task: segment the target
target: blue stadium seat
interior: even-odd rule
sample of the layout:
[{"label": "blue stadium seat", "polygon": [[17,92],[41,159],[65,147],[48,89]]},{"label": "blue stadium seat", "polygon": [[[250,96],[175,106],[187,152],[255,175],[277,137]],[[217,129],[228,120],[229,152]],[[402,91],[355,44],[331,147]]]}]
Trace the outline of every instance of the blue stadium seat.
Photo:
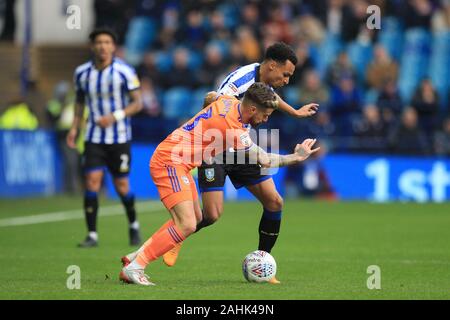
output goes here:
[{"label": "blue stadium seat", "polygon": [[431,49],[431,36],[430,32],[425,29],[421,28],[413,28],[405,32],[405,44],[403,52],[403,55],[416,54],[427,57],[430,53]]},{"label": "blue stadium seat", "polygon": [[399,61],[402,53],[403,44],[404,40],[404,35],[400,21],[394,17],[387,17],[382,20],[382,27],[379,34],[379,38],[378,43],[382,44],[390,55],[393,58],[397,61]]},{"label": "blue stadium seat", "polygon": [[239,17],[240,15],[239,10],[235,3],[225,3],[227,2],[220,4],[218,8],[223,14],[224,18],[224,23],[227,28],[231,29],[237,27],[239,22]]},{"label": "blue stadium seat", "polygon": [[333,62],[336,58],[338,54],[342,49],[343,45],[339,35],[328,33],[327,34],[323,41],[317,46],[313,50],[317,52],[316,58],[314,62],[317,68],[317,70],[322,80],[326,72],[328,65]]},{"label": "blue stadium seat", "polygon": [[379,94],[379,92],[375,89],[369,89],[371,90],[367,90],[364,94],[364,105],[372,104],[376,104]]},{"label": "blue stadium seat", "polygon": [[319,47],[314,45],[309,45],[308,48],[308,53],[311,60],[316,70],[317,70],[319,62],[320,64],[321,62],[319,56]]},{"label": "blue stadium seat", "polygon": [[157,24],[150,18],[142,16],[134,17],[130,22],[127,34],[125,40],[125,47],[126,59],[129,63],[133,65],[137,65],[141,62],[146,50],[150,47],[156,37],[157,33]]},{"label": "blue stadium seat", "polygon": [[208,42],[207,46],[216,46],[221,52],[224,57],[226,57],[229,53],[230,48],[230,44],[228,41],[217,39],[215,39]]},{"label": "blue stadium seat", "polygon": [[165,72],[169,71],[173,64],[172,55],[169,53],[164,52],[160,51],[155,55],[156,65],[157,69],[161,72]]},{"label": "blue stadium seat", "polygon": [[203,55],[201,52],[189,50],[189,56],[188,65],[190,70],[195,70],[201,67],[203,60]]},{"label": "blue stadium seat", "polygon": [[299,92],[299,88],[293,85],[289,85],[283,88],[283,96],[282,98],[289,104],[294,107],[297,107],[299,104],[300,95]]},{"label": "blue stadium seat", "polygon": [[190,107],[192,102],[191,93],[189,89],[182,87],[175,87],[166,91],[163,95],[163,100],[162,111],[165,118],[172,119],[181,119],[188,118],[190,114]]},{"label": "blue stadium seat", "polygon": [[448,78],[450,70],[450,32],[441,32],[433,35],[432,52],[429,69],[431,79],[439,94],[441,102],[441,108],[445,108],[447,101],[448,97],[447,93],[450,88],[450,82]]},{"label": "blue stadium seat", "polygon": [[419,80],[413,79],[404,78],[400,78],[398,84],[400,96],[401,96],[402,100],[406,102],[406,103],[410,103],[412,98],[413,93],[419,82]]},{"label": "blue stadium seat", "polygon": [[350,60],[355,68],[359,79],[365,79],[365,75],[368,63],[372,60],[373,54],[373,46],[369,43],[365,44],[357,41],[353,41],[348,45],[347,50],[348,55]]},{"label": "blue stadium seat", "polygon": [[190,109],[189,113],[191,117],[198,113],[201,109],[203,105],[205,95],[211,90],[207,88],[202,87],[191,92],[191,96]]},{"label": "blue stadium seat", "polygon": [[391,32],[398,31],[402,32],[403,27],[401,22],[399,19],[399,18],[393,16],[389,16],[384,18],[381,20],[382,25],[381,26],[381,32]]},{"label": "blue stadium seat", "polygon": [[431,47],[431,36],[429,32],[422,28],[414,28],[405,32],[405,43],[403,50],[400,68],[399,85],[400,93],[405,102],[409,102],[416,86],[419,84],[420,80],[428,75],[428,68],[430,59]]},{"label": "blue stadium seat", "polygon": [[[174,54],[175,50],[167,51],[159,51],[156,55],[156,63],[158,70],[162,72],[166,72],[170,71],[171,67],[173,66],[174,60]],[[195,52],[186,48],[188,51],[188,65],[189,69],[193,70],[198,69],[201,65],[203,61],[203,56],[201,52]]]}]

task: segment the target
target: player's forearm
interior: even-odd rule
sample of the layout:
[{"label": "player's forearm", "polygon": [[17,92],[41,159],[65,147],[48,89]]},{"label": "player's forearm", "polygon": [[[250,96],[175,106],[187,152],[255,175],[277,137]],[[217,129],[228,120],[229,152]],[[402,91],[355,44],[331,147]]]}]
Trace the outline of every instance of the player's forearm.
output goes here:
[{"label": "player's forearm", "polygon": [[298,163],[298,159],[294,154],[284,155],[269,153],[268,156],[270,160],[270,163],[268,167],[272,168],[281,167],[292,165]]},{"label": "player's forearm", "polygon": [[278,102],[278,109],[286,113],[291,116],[296,116],[296,109],[295,109],[287,103],[279,96],[277,94]]},{"label": "player's forearm", "polygon": [[74,118],[72,124],[72,128],[76,128],[78,130],[80,127],[81,122],[83,118],[84,104],[84,102],[82,101],[78,101],[75,103],[74,114]]},{"label": "player's forearm", "polygon": [[126,116],[132,116],[136,114],[137,113],[142,110],[142,103],[137,101],[133,101],[135,102],[130,103],[124,110]]},{"label": "player's forearm", "polygon": [[142,110],[143,106],[142,99],[139,91],[135,90],[137,91],[134,91],[130,94],[131,98],[131,103],[126,106],[123,110],[117,110],[115,114],[114,112],[113,114],[117,121],[118,120],[123,118],[132,116],[136,114]]},{"label": "player's forearm", "polygon": [[142,100],[140,93],[138,92],[133,91],[133,93],[131,95],[131,103],[125,107],[126,108],[122,110],[125,112],[125,117],[130,117],[141,111],[143,107]]},{"label": "player's forearm", "polygon": [[250,161],[259,163],[262,167],[269,168],[273,168],[286,166],[298,163],[298,158],[293,154],[287,155],[283,155],[271,153],[268,153],[258,146],[254,145],[249,149],[248,154]]}]

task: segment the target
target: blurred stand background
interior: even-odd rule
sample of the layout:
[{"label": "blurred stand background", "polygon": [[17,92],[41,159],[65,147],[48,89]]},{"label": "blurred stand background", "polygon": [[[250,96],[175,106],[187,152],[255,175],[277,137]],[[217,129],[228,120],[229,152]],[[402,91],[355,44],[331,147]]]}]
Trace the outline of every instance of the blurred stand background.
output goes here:
[{"label": "blurred stand background", "polygon": [[[299,166],[283,169],[274,177],[284,196],[330,199],[357,199],[379,201],[447,201],[450,197],[450,79],[450,1],[418,0],[374,1],[354,0],[204,1],[108,0],[0,0],[0,197],[15,197],[64,193],[78,194],[80,187],[79,153],[84,149],[80,140],[78,152],[65,148],[64,137],[70,123],[73,105],[72,78],[75,67],[89,58],[88,34],[96,26],[110,26],[120,35],[117,55],[136,67],[141,79],[145,109],[133,119],[133,166],[131,180],[136,194],[142,198],[158,198],[153,185],[149,187],[148,162],[153,148],[173,130],[200,110],[205,93],[216,88],[226,74],[244,64],[261,61],[266,47],[277,41],[284,41],[296,49],[299,62],[289,85],[280,90],[280,95],[294,107],[317,101],[321,111],[313,118],[297,120],[276,112],[264,129],[279,129],[280,149],[287,151],[307,136],[317,138],[323,147],[322,153]],[[381,8],[381,30],[367,28],[367,7],[374,4]],[[69,29],[66,24],[69,16],[67,9],[74,4],[80,11],[80,29]],[[228,185],[226,195],[228,199],[245,199],[250,197],[245,190],[238,192]],[[108,194],[114,194],[107,180]]]}]

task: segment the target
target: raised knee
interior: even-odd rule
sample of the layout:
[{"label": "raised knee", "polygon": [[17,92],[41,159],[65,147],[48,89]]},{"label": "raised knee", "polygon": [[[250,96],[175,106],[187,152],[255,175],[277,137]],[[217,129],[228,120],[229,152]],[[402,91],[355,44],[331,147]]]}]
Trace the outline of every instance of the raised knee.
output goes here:
[{"label": "raised knee", "polygon": [[100,182],[93,179],[88,179],[86,182],[86,189],[90,191],[97,192],[99,192],[100,188]]},{"label": "raised knee", "polygon": [[190,235],[196,231],[196,227],[197,225],[195,221],[185,221],[184,223],[183,221],[179,227],[180,231],[182,232],[184,237],[186,237]]},{"label": "raised knee", "polygon": [[268,210],[276,212],[278,211],[282,211],[284,203],[284,201],[282,197],[278,194],[277,194],[271,198],[265,206]]}]

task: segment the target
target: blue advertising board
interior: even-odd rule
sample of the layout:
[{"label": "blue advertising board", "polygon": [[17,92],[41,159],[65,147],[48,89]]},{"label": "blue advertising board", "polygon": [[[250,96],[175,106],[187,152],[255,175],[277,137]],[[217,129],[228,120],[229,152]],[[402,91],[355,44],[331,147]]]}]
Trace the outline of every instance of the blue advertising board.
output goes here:
[{"label": "blue advertising board", "polygon": [[0,197],[15,197],[34,196],[51,195],[57,193],[61,187],[62,179],[60,157],[57,151],[56,139],[54,133],[43,130],[32,131],[10,130],[0,130]]},{"label": "blue advertising board", "polygon": [[[376,202],[399,201],[430,202],[441,202],[450,200],[450,159],[436,158],[383,156],[344,154],[330,154],[321,160],[321,165],[325,170],[331,184],[339,199],[344,200],[366,200]],[[133,160],[130,179],[133,190],[138,198],[158,198],[158,194],[150,176],[148,164],[155,147],[151,145],[134,145],[132,149]],[[235,190],[228,178],[224,190],[226,200],[249,200],[254,198],[245,188]],[[281,168],[273,177],[280,194],[284,195],[284,180],[286,173],[285,168]],[[112,183],[108,177],[108,195],[116,197]],[[194,177],[197,171],[193,170]]]},{"label": "blue advertising board", "polygon": [[[433,157],[409,157],[339,154],[330,154],[320,160],[320,165],[324,170],[333,189],[340,200],[365,200],[377,202],[395,201],[442,202],[450,200],[450,159]],[[45,130],[31,131],[0,131],[0,197],[17,197],[51,195],[60,192],[62,181],[62,166],[55,135]],[[132,163],[130,179],[132,189],[139,199],[158,199],[158,192],[150,176],[149,161],[155,149],[156,145],[134,144],[132,148]],[[244,187],[236,191],[228,179],[224,187],[225,198],[229,200],[247,200],[254,198]],[[284,194],[284,181],[287,169],[281,168],[273,177],[280,194]],[[107,174],[107,194],[112,197],[117,197],[110,177]],[[196,175],[195,169],[192,175]]]},{"label": "blue advertising board", "polygon": [[366,200],[378,202],[394,201],[441,202],[450,200],[450,159],[446,158],[403,157],[385,156],[368,156],[349,154],[345,155],[330,155],[324,158],[322,163],[334,189],[337,193],[340,199],[351,200]]}]

